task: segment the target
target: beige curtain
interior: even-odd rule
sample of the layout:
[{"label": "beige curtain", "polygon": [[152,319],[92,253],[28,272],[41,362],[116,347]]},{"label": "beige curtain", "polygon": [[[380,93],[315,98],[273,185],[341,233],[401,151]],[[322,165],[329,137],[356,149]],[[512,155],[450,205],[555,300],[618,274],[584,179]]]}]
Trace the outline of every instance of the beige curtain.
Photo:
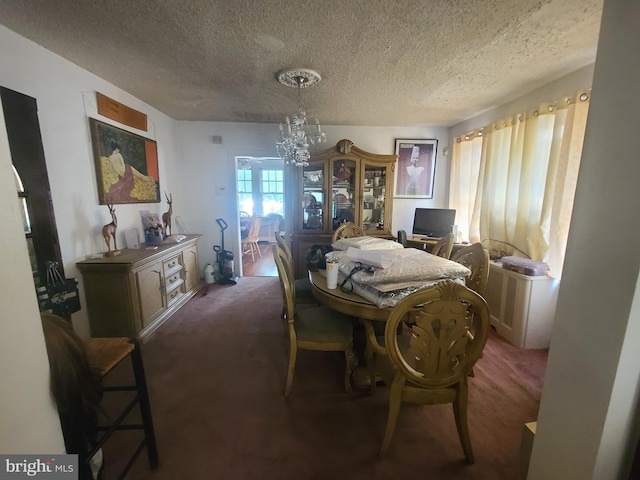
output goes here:
[{"label": "beige curtain", "polygon": [[455,241],[459,242],[479,238],[478,223],[472,224],[472,218],[476,204],[480,166],[483,143],[482,139],[483,131],[478,130],[456,139],[453,145],[450,179],[450,190],[449,207],[456,210],[457,237]]},{"label": "beige curtain", "polygon": [[[561,274],[587,118],[590,92],[578,92],[573,96],[556,102],[543,104],[536,109],[501,120],[483,128],[482,141],[475,198],[470,209],[464,193],[454,191],[461,185],[460,177],[470,177],[468,172],[461,174],[460,169],[475,162],[478,148],[463,145],[476,141],[464,138],[455,141],[452,162],[450,206],[463,213],[458,218],[470,217],[467,233],[471,242],[482,241],[487,248],[502,255],[526,255],[536,260],[548,262],[551,276],[559,278]],[[471,153],[466,152],[471,147]]]}]

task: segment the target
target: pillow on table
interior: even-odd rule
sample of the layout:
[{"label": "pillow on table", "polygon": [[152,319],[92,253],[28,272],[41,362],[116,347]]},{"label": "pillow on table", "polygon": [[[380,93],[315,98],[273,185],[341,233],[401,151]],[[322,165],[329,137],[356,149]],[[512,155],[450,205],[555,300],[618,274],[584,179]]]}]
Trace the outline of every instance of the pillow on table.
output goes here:
[{"label": "pillow on table", "polygon": [[363,250],[376,250],[399,249],[404,249],[403,245],[395,241],[371,236],[364,236],[360,237],[353,237],[340,239],[332,244],[334,250],[347,250],[351,247]]}]

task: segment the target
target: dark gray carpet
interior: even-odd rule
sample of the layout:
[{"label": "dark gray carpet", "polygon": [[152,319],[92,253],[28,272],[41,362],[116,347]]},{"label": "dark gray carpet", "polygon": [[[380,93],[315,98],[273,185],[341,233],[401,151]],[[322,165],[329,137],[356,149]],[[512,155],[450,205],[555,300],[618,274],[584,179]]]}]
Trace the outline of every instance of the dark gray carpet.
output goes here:
[{"label": "dark gray carpet", "polygon": [[[282,297],[276,277],[244,277],[234,286],[212,286],[206,296],[198,295],[168,321],[142,346],[161,463],[158,469],[150,472],[144,451],[127,478],[164,480],[213,479],[273,479],[286,480],[315,479],[454,479],[513,480],[524,478],[519,453],[523,425],[536,419],[547,355],[546,350],[520,350],[492,334],[470,382],[469,423],[476,464],[466,465],[456,432],[451,406],[418,406],[406,404],[402,407],[391,449],[384,459],[377,459],[387,415],[388,391],[382,385],[373,397],[357,393],[349,395],[343,391],[343,356],[338,353],[299,351],[292,394],[287,401],[283,396],[288,352],[281,316]],[[105,447],[106,479],[123,463],[137,433],[121,432]]]}]

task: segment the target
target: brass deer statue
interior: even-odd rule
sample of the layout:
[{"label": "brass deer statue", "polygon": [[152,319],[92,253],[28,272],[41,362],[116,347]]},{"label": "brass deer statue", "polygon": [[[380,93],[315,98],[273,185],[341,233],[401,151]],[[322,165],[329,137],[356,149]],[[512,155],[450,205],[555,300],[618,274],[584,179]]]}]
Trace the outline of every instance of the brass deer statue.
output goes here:
[{"label": "brass deer statue", "polygon": [[[115,256],[120,253],[117,248],[116,238],[117,224],[117,218],[115,213],[115,209],[112,202],[112,204],[107,204],[110,214],[111,214],[112,222],[103,226],[102,229],[102,234],[105,240],[108,250],[105,254],[105,256]],[[110,246],[111,240],[113,238],[114,250],[112,251]]]},{"label": "brass deer statue", "polygon": [[165,235],[171,235],[171,227],[172,205],[172,193],[168,197],[165,191],[166,200],[169,206],[169,210],[162,214],[163,228]]}]

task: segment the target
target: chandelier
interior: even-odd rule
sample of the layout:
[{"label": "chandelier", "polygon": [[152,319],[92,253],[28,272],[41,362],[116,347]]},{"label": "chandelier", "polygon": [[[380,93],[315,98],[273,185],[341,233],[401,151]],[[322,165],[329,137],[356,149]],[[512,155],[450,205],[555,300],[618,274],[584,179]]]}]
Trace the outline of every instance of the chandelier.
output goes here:
[{"label": "chandelier", "polygon": [[283,159],[285,163],[300,167],[309,165],[310,154],[308,149],[310,144],[326,142],[326,135],[321,130],[320,124],[316,118],[315,132],[313,132],[311,126],[307,123],[306,112],[301,106],[300,95],[302,89],[318,84],[321,78],[317,72],[306,69],[291,69],[278,72],[277,77],[278,81],[284,85],[298,88],[298,111],[292,115],[291,119],[287,115],[285,124],[279,123],[280,137],[276,142],[277,153]]}]

